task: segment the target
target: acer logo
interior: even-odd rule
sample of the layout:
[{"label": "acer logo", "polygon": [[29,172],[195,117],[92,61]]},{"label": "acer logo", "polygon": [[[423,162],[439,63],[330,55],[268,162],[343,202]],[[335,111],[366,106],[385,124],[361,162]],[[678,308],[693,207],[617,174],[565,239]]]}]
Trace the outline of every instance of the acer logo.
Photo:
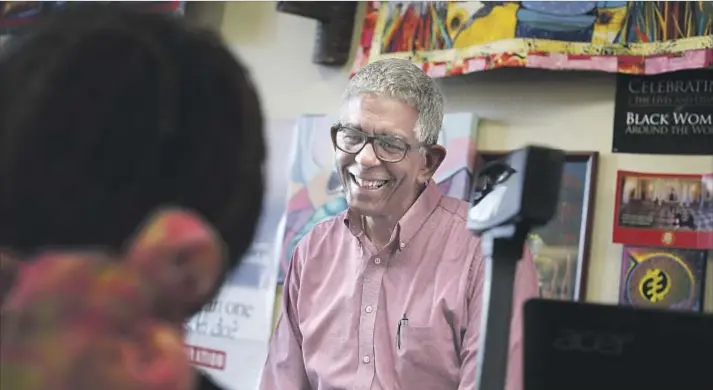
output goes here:
[{"label": "acer logo", "polygon": [[565,329],[560,337],[553,342],[553,348],[560,351],[570,352],[593,353],[615,356],[623,354],[625,344],[634,340],[633,335],[618,334],[606,332],[586,331],[581,331],[569,329]]}]

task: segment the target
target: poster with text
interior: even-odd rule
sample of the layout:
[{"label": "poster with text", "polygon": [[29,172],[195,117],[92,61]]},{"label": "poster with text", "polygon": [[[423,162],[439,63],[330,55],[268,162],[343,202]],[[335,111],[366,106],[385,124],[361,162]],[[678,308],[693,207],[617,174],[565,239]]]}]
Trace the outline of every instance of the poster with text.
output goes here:
[{"label": "poster with text", "polygon": [[713,155],[713,70],[690,70],[653,76],[618,75],[613,132],[613,152],[622,153],[688,155]]},{"label": "poster with text", "polygon": [[[281,271],[278,283],[282,282],[295,245],[318,223],[339,214],[347,208],[339,175],[335,168],[334,153],[329,130],[335,119],[325,116],[307,116],[300,118],[295,131],[295,151],[293,156],[281,256]],[[477,118],[468,113],[445,114],[442,130],[438,142],[447,148],[448,154],[436,173],[434,178],[443,193],[455,197],[464,199],[468,196],[473,165],[475,161]]]},{"label": "poster with text", "polygon": [[294,121],[273,121],[268,124],[266,134],[268,150],[266,193],[260,222],[252,247],[240,267],[231,274],[217,297],[186,324],[187,337],[186,346],[192,363],[205,371],[223,385],[226,390],[257,390],[260,373],[265,360],[272,329],[273,311],[279,259],[280,239],[277,234],[285,208],[288,189],[287,171],[289,164]]},{"label": "poster with text", "polygon": [[693,311],[697,312],[703,310],[704,282],[706,269],[707,251],[680,249],[624,246],[622,256],[619,303],[624,305],[647,308],[662,308]]},{"label": "poster with text", "polygon": [[646,173],[625,171],[618,171],[613,234],[613,242],[629,245],[694,249],[713,249],[713,175],[693,175]]}]

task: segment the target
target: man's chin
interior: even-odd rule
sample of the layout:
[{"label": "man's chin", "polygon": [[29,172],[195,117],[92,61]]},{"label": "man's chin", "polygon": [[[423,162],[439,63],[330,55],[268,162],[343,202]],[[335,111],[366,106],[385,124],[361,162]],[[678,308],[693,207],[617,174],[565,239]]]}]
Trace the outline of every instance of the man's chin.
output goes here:
[{"label": "man's chin", "polygon": [[374,217],[383,215],[383,211],[384,211],[382,207],[377,207],[374,203],[367,202],[360,200],[355,200],[353,199],[348,201],[348,208],[353,212],[365,217]]},{"label": "man's chin", "polygon": [[364,216],[373,217],[383,216],[388,211],[386,205],[390,192],[390,188],[389,183],[384,187],[374,190],[359,188],[353,183],[348,190],[347,203],[350,210]]}]

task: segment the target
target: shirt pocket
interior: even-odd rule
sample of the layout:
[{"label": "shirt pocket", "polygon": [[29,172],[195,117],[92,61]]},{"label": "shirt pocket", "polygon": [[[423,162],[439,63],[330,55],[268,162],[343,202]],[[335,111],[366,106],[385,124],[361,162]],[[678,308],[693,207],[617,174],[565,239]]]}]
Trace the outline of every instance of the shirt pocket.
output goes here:
[{"label": "shirt pocket", "polygon": [[406,389],[440,390],[457,387],[458,377],[459,368],[453,360],[454,349],[452,340],[443,336],[434,326],[405,326],[401,331],[401,341],[397,340],[396,351],[396,362],[395,366],[401,388]]}]

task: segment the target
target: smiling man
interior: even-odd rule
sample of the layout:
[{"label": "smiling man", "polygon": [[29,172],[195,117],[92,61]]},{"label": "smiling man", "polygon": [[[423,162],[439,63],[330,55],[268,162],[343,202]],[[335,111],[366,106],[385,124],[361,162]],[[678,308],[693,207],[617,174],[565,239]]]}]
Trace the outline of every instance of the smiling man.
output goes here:
[{"label": "smiling man", "polygon": [[[432,178],[447,153],[437,142],[443,119],[444,98],[434,81],[408,61],[392,59],[373,63],[363,68],[352,78],[344,95],[340,119],[331,129],[337,167],[343,182],[348,207],[347,211],[314,227],[295,248],[283,289],[283,310],[272,340],[261,383],[261,390],[334,390],[399,389],[448,390],[475,389],[476,355],[481,342],[479,334],[484,272],[479,240],[465,228],[468,203],[441,194]],[[536,270],[530,257],[520,262],[517,273],[507,390],[522,390],[522,303],[538,293]]]}]

